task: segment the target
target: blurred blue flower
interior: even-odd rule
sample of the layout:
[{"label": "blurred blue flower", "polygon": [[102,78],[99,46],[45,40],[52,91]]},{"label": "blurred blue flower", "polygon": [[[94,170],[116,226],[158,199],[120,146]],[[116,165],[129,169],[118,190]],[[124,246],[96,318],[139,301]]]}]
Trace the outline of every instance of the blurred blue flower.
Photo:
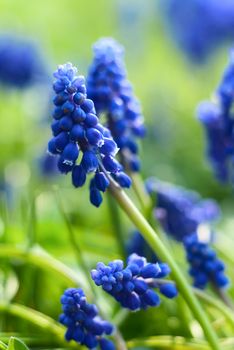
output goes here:
[{"label": "blurred blue flower", "polygon": [[161,5],[163,16],[167,29],[179,48],[181,49],[190,60],[197,63],[201,63],[208,59],[212,54],[225,40],[234,38],[234,4],[233,0],[191,0],[187,1],[181,0],[161,0]]},{"label": "blurred blue flower", "polygon": [[219,217],[220,211],[216,202],[210,199],[202,200],[198,193],[164,182],[158,180],[154,178],[149,178],[146,182],[146,187],[149,193],[156,198],[155,216],[162,226],[164,230],[176,240],[181,241],[187,236],[195,232],[200,224],[207,223],[216,219]]},{"label": "blurred blue flower", "polygon": [[138,151],[137,138],[145,136],[145,128],[143,122],[143,118],[140,105],[133,92],[132,86],[127,79],[127,75],[123,59],[124,53],[123,47],[111,38],[102,38],[96,42],[93,47],[94,55],[93,63],[90,67],[87,82],[87,87],[88,97],[94,101],[95,107],[99,116],[103,113],[106,113],[107,119],[107,126],[110,130],[114,139],[120,150],[120,155],[121,161],[126,169],[133,171],[139,171],[140,163],[138,156]]},{"label": "blurred blue flower", "polygon": [[[101,192],[105,192],[110,183],[108,176],[112,176],[122,187],[131,187],[131,180],[122,170],[121,164],[114,158],[119,149],[113,139],[109,130],[100,124],[95,110],[93,101],[87,98],[85,80],[83,76],[76,76],[77,70],[71,63],[67,63],[58,67],[58,69],[54,74],[56,79],[53,85],[54,90],[56,94],[53,101],[55,106],[53,114],[53,121],[51,127],[53,135],[52,139],[48,142],[48,150],[51,154],[58,155],[58,168],[60,172],[65,173],[72,172],[72,182],[75,187],[81,187],[85,184],[87,175],[94,172],[94,176],[90,182],[90,202],[97,207],[102,203],[102,197]],[[76,164],[81,150],[83,155],[79,165]]]},{"label": "blurred blue flower", "polygon": [[220,84],[217,89],[214,102],[205,101],[199,104],[197,111],[197,116],[203,125],[207,136],[207,155],[216,177],[220,182],[227,183],[233,181],[234,137],[234,128],[233,110],[232,110],[234,98],[234,50],[231,53],[230,61],[225,71]]},{"label": "blurred blue flower", "polygon": [[155,264],[147,262],[146,258],[137,255],[137,254],[133,254],[128,257],[126,269],[122,260],[115,260],[107,265],[101,262],[98,263],[96,269],[91,271],[91,276],[95,283],[112,296],[120,303],[122,307],[127,308],[133,311],[159,305],[160,303],[160,297],[152,288],[157,288],[160,292],[160,293],[169,298],[174,298],[177,294],[177,290],[175,284],[169,281],[163,280],[162,279],[167,276],[170,272],[168,265],[163,263],[157,263]]},{"label": "blurred blue flower", "polygon": [[57,161],[57,157],[52,155],[48,153],[44,153],[39,160],[39,170],[42,176],[47,178],[52,177],[58,174]]},{"label": "blurred blue flower", "polygon": [[44,63],[40,54],[39,50],[34,43],[28,40],[11,35],[5,35],[1,34],[0,37],[0,84],[10,87],[17,88],[25,88],[36,82],[46,80],[46,71]]},{"label": "blurred blue flower", "polygon": [[218,288],[222,288],[227,286],[229,281],[224,272],[225,268],[224,264],[221,260],[217,258],[216,252],[211,248],[207,242],[200,241],[196,233],[184,239],[184,244],[186,251],[187,255],[187,259],[190,265],[189,273],[192,277],[194,282],[193,283],[194,286],[203,290],[209,282],[210,282]]},{"label": "blurred blue flower", "polygon": [[145,257],[147,260],[153,263],[155,263],[159,262],[159,260],[156,255],[148,244],[140,233],[141,232],[135,231],[133,231],[127,243],[126,250],[129,256],[130,254],[136,253],[137,255]]},{"label": "blurred blue flower", "polygon": [[102,350],[114,350],[115,348],[114,344],[103,336],[112,334],[114,329],[112,325],[108,322],[102,319],[98,315],[98,310],[96,305],[87,303],[85,295],[82,289],[68,288],[64,293],[61,298],[63,314],[61,314],[59,319],[62,324],[67,327],[65,338],[68,341],[73,340],[77,342],[82,345],[84,345],[90,349],[96,348],[99,344],[101,349]]}]

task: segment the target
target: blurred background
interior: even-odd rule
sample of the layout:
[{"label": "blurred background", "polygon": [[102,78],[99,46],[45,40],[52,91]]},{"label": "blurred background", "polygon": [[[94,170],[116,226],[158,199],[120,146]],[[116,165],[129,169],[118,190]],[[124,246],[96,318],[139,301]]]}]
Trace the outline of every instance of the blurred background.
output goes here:
[{"label": "blurred background", "polygon": [[[183,15],[155,0],[142,1],[138,0],[97,0],[43,0],[39,1],[17,0],[0,0],[0,47],[0,61],[8,49],[4,49],[4,36],[8,37],[25,42],[26,49],[18,52],[17,62],[28,60],[28,66],[33,65],[36,76],[29,79],[29,84],[24,84],[19,76],[17,84],[2,80],[0,87],[0,169],[1,203],[0,233],[2,242],[22,244],[29,231],[35,236],[29,238],[70,264],[76,264],[67,239],[67,229],[62,218],[53,192],[55,186],[59,189],[64,208],[76,232],[77,238],[87,255],[91,264],[103,256],[107,259],[118,256],[112,233],[111,220],[108,215],[107,197],[103,206],[97,210],[89,204],[87,190],[72,188],[70,177],[58,175],[51,161],[46,159],[47,143],[51,134],[50,128],[52,104],[52,74],[58,65],[69,61],[78,67],[79,73],[85,75],[92,60],[92,44],[101,37],[112,36],[125,47],[125,56],[129,79],[132,83],[136,94],[141,102],[148,132],[141,145],[141,153],[143,177],[156,176],[161,179],[198,191],[204,197],[216,198],[223,209],[224,215],[219,229],[232,235],[233,221],[231,217],[233,202],[233,189],[229,186],[220,185],[214,178],[212,171],[205,157],[205,139],[202,127],[196,118],[196,109],[199,102],[209,98],[216,89],[228,60],[229,53],[234,41],[234,32],[226,32],[212,39],[214,43],[206,53],[201,46],[189,47],[185,42],[191,38],[181,38],[181,33],[189,33],[190,29],[204,39],[204,33],[199,33],[196,21],[186,21],[193,24],[193,28],[181,30],[180,25],[189,25],[183,22],[189,12],[191,17],[195,10],[188,9],[187,14]],[[42,304],[47,313],[55,314],[55,307],[45,298]],[[31,48],[27,48],[27,43],[33,47],[35,54],[32,58],[28,57]],[[128,233],[130,226],[128,220],[122,216]],[[46,285],[46,277],[40,276],[40,283]],[[18,292],[17,297],[19,301],[24,297]],[[169,5],[173,6],[173,1],[164,1]],[[56,298],[61,291],[54,291]],[[178,1],[178,7],[185,2]]]}]

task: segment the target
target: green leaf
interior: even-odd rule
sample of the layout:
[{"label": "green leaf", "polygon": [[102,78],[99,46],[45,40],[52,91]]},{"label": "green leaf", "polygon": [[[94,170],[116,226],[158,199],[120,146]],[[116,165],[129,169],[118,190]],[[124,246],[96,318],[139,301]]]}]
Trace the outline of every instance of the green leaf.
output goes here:
[{"label": "green leaf", "polygon": [[7,350],[29,350],[29,348],[25,345],[23,341],[18,338],[14,337],[11,337],[9,341]]}]

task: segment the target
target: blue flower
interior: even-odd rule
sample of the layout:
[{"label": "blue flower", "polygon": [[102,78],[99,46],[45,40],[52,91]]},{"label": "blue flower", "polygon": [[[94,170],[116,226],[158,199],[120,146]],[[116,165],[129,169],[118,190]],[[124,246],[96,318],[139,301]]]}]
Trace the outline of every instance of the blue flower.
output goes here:
[{"label": "blue flower", "polygon": [[220,213],[219,208],[216,202],[210,199],[202,200],[198,193],[184,189],[184,188],[175,186],[171,184],[160,181],[154,178],[151,178],[146,181],[146,186],[149,193],[156,196],[156,202],[155,215],[165,231],[175,239],[181,241],[187,236],[195,232],[200,224],[209,222],[217,219]]},{"label": "blue flower", "polygon": [[229,281],[224,272],[225,268],[224,264],[221,260],[217,258],[216,252],[211,248],[207,242],[200,241],[196,233],[188,237],[184,240],[184,244],[186,251],[187,255],[187,259],[190,265],[189,273],[192,277],[194,282],[193,283],[194,286],[203,290],[209,282],[219,288],[227,287]]},{"label": "blue flower", "polygon": [[138,231],[134,231],[131,235],[127,243],[126,249],[128,254],[129,255],[133,253],[136,253],[137,255],[145,257],[149,261],[153,263],[155,263],[159,261],[159,260],[151,248],[140,233]]},{"label": "blue flower", "polygon": [[96,305],[87,303],[85,295],[82,289],[68,288],[64,293],[61,298],[63,314],[61,314],[59,319],[62,324],[67,327],[65,338],[68,341],[73,340],[77,342],[82,345],[84,345],[90,349],[96,348],[99,344],[101,349],[102,350],[114,350],[115,348],[114,344],[110,340],[105,338],[105,335],[111,335],[114,329],[112,325],[108,322],[102,319],[98,314],[98,310]]},{"label": "blue flower", "polygon": [[229,0],[205,0],[192,0],[188,1],[180,0],[161,0],[161,7],[166,28],[174,40],[177,45],[192,62],[198,63],[202,63],[208,59],[223,42],[229,38],[233,39],[234,31],[234,2]]},{"label": "blue flower", "polygon": [[[105,192],[110,184],[109,177],[112,176],[114,180],[118,182],[121,187],[130,187],[131,183],[130,178],[123,172],[121,164],[115,158],[118,148],[111,135],[110,131],[105,127],[100,124],[94,106],[93,101],[87,98],[85,80],[83,76],[76,76],[77,70],[70,62],[60,66],[54,74],[56,79],[53,85],[54,90],[56,94],[53,100],[55,107],[53,114],[54,121],[51,126],[53,136],[48,145],[48,150],[51,154],[58,155],[58,161],[57,165],[60,172],[66,174],[72,172],[72,182],[75,187],[81,187],[85,184],[88,174],[95,174],[90,183],[90,202],[97,207],[102,203],[102,197],[101,192]],[[81,153],[82,155],[81,160],[76,164]]]},{"label": "blue flower", "polygon": [[110,130],[112,135],[120,150],[120,158],[125,168],[134,171],[139,171],[140,167],[140,162],[138,156],[138,151],[137,138],[145,136],[145,129],[140,104],[134,95],[132,87],[127,79],[127,75],[123,59],[124,53],[123,47],[117,43],[113,38],[103,38],[96,42],[93,48],[94,54],[94,59],[89,71],[87,82],[87,87],[88,97],[94,101],[95,107],[99,116],[103,113],[106,113],[107,119],[107,126]]},{"label": "blue flower", "polygon": [[225,71],[221,82],[216,92],[216,100],[213,102],[202,102],[198,107],[197,114],[199,119],[203,125],[206,133],[207,141],[207,154],[216,177],[220,182],[227,183],[231,180],[233,181],[233,173],[234,141],[234,123],[232,107],[233,107],[234,95],[234,52],[232,52],[229,64]]},{"label": "blue flower", "polygon": [[174,298],[177,294],[177,290],[175,284],[169,281],[160,280],[170,273],[170,269],[166,264],[160,263],[153,264],[147,262],[146,258],[138,256],[137,254],[133,254],[128,257],[126,269],[124,266],[123,261],[117,260],[111,262],[107,265],[101,262],[98,263],[96,269],[91,270],[91,275],[96,285],[100,286],[120,303],[122,307],[127,308],[133,311],[159,305],[160,303],[160,297],[152,288],[157,288],[160,292],[162,294],[169,298]]},{"label": "blue flower", "polygon": [[41,58],[37,48],[34,44],[29,41],[9,35],[0,35],[0,83],[7,86],[11,87],[20,88],[25,88],[29,86],[36,81],[45,79],[46,74],[44,64]]}]

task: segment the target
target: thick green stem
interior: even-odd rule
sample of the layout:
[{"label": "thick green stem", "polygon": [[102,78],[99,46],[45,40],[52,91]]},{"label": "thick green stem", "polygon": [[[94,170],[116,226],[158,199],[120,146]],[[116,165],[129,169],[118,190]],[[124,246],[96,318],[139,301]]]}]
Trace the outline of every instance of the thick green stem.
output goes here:
[{"label": "thick green stem", "polygon": [[116,202],[115,201],[112,196],[108,193],[108,204],[110,215],[110,217],[113,229],[113,233],[114,233],[119,250],[120,255],[125,258],[126,256],[126,252],[124,238],[123,229],[121,223],[121,219],[119,213],[119,209]]},{"label": "thick green stem", "polygon": [[160,239],[146,220],[122,189],[113,182],[112,181],[109,189],[121,207],[139,230],[145,239],[160,258],[162,260],[167,262],[171,268],[174,278],[181,293],[186,301],[188,305],[199,322],[210,345],[213,350],[217,350],[220,349],[217,336],[213,330],[209,321],[205,313],[201,307],[192,290],[180,270],[177,264],[174,260],[171,254],[161,241]]}]

